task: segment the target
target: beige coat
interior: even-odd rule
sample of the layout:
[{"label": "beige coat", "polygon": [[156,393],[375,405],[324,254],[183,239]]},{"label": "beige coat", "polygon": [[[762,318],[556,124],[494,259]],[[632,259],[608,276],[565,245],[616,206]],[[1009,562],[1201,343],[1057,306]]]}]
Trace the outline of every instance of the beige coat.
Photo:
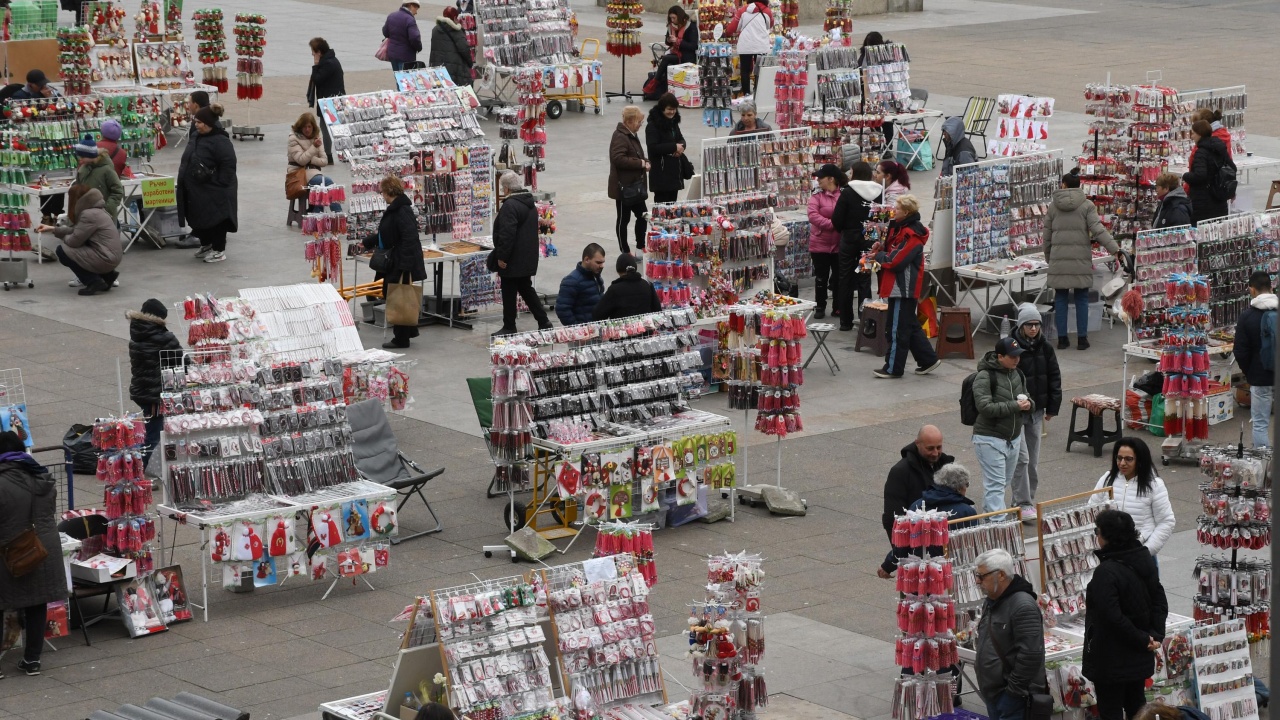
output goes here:
[{"label": "beige coat", "polygon": [[1056,290],[1086,288],[1093,286],[1093,266],[1091,244],[1095,240],[1113,254],[1118,251],[1118,245],[1101,222],[1095,206],[1087,199],[1082,190],[1062,188],[1053,193],[1043,231],[1043,246],[1048,266],[1048,286]]},{"label": "beige coat", "polygon": [[301,167],[307,167],[306,173],[308,182],[317,175],[321,174],[319,168],[327,166],[329,162],[322,143],[317,147],[313,140],[296,133],[291,133],[288,142],[288,150],[289,172]]},{"label": "beige coat", "polygon": [[61,240],[63,249],[67,256],[86,271],[100,275],[112,272],[119,266],[123,255],[121,238],[114,220],[104,208],[105,203],[100,191],[94,188],[87,191],[78,201],[75,214],[77,222],[71,227],[56,227],[52,232]]}]

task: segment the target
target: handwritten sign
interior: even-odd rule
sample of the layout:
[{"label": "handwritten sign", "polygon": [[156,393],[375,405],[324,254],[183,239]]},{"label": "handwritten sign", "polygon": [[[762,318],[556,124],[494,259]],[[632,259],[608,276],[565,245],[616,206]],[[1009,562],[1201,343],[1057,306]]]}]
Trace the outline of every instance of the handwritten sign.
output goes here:
[{"label": "handwritten sign", "polygon": [[167,178],[150,178],[141,180],[141,190],[143,207],[149,209],[168,207],[176,205],[175,178],[169,177]]}]

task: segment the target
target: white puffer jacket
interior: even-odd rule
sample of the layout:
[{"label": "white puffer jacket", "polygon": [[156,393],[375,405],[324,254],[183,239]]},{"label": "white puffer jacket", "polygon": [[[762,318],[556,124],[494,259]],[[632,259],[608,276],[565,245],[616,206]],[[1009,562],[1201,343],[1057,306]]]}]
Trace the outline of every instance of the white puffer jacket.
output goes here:
[{"label": "white puffer jacket", "polygon": [[[1142,496],[1138,495],[1139,485],[1136,477],[1131,482],[1119,473],[1113,485],[1113,508],[1128,513],[1133,519],[1141,541],[1149,550],[1152,556],[1156,556],[1171,536],[1175,525],[1175,519],[1165,484],[1158,476],[1154,478],[1150,492]],[[1107,499],[1105,495],[1099,494],[1090,499],[1090,505],[1102,505]],[[1103,490],[1110,472],[1102,474],[1094,490]]]},{"label": "white puffer jacket", "polygon": [[767,13],[758,11],[757,3],[753,0],[744,7],[738,20],[737,33],[738,33],[737,50],[738,54],[749,54],[760,55],[769,53],[771,48],[769,37],[772,27],[772,21]]}]

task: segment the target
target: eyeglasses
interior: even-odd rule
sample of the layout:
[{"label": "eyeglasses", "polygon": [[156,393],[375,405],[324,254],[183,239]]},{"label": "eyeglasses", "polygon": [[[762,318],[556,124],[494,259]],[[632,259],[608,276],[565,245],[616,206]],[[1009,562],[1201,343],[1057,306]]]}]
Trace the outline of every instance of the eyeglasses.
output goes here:
[{"label": "eyeglasses", "polygon": [[1023,324],[1023,327],[1039,329],[1041,326],[1041,322],[1028,322]]},{"label": "eyeglasses", "polygon": [[1136,462],[1136,457],[1130,456],[1117,456],[1116,459],[1117,463],[1131,463]]},{"label": "eyeglasses", "polygon": [[997,570],[993,570],[985,573],[980,573],[975,570],[975,576],[980,583],[984,581],[987,577],[1001,571]]}]

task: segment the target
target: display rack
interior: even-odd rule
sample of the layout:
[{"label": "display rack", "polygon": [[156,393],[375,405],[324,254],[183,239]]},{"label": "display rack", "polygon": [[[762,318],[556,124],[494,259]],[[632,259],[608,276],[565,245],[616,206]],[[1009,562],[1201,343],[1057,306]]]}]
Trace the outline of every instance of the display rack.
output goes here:
[{"label": "display rack", "polygon": [[[1082,618],[1085,605],[1085,589],[1099,561],[1093,552],[1098,548],[1093,532],[1095,519],[1098,513],[1110,507],[1114,489],[1109,486],[1101,490],[1093,490],[1042,502],[1036,504],[1037,542],[1039,553],[1041,600],[1042,609],[1053,625]],[[1103,502],[1097,502],[1098,495],[1105,495]]]},{"label": "display rack", "polygon": [[760,666],[765,654],[765,617],[761,603],[764,575],[761,556],[744,552],[737,554],[723,554],[709,557],[707,580],[703,599],[690,603],[690,650],[694,660],[692,667],[693,684],[689,701],[691,716],[732,720],[751,720],[769,702],[764,669]]},{"label": "display rack", "polygon": [[953,266],[957,268],[977,266],[1015,257],[1040,249],[1044,221],[1050,200],[1062,174],[1061,149],[1022,154],[1017,157],[997,157],[955,167],[952,208],[954,235]]},{"label": "display rack", "polygon": [[956,574],[953,558],[943,556],[943,550],[949,545],[950,521],[947,511],[925,510],[909,510],[895,518],[891,534],[894,556],[903,556],[897,566],[895,582],[900,600],[896,609],[898,634],[895,641],[895,663],[900,669],[895,685],[893,713],[895,717],[932,717],[953,711],[954,680],[949,672],[959,664],[956,633],[957,605],[954,595]]},{"label": "display rack", "polygon": [[1255,689],[1254,672],[1249,650],[1249,634],[1243,620],[1236,619],[1193,628],[1190,633],[1196,680],[1196,697],[1198,709],[1214,720],[1255,720],[1259,717],[1258,702]]},{"label": "display rack", "polygon": [[995,137],[987,138],[986,154],[993,156],[1014,156],[1047,151],[1049,136],[1048,118],[1052,117],[1055,98],[1008,94],[1002,94],[997,97],[995,112],[998,118]]}]

